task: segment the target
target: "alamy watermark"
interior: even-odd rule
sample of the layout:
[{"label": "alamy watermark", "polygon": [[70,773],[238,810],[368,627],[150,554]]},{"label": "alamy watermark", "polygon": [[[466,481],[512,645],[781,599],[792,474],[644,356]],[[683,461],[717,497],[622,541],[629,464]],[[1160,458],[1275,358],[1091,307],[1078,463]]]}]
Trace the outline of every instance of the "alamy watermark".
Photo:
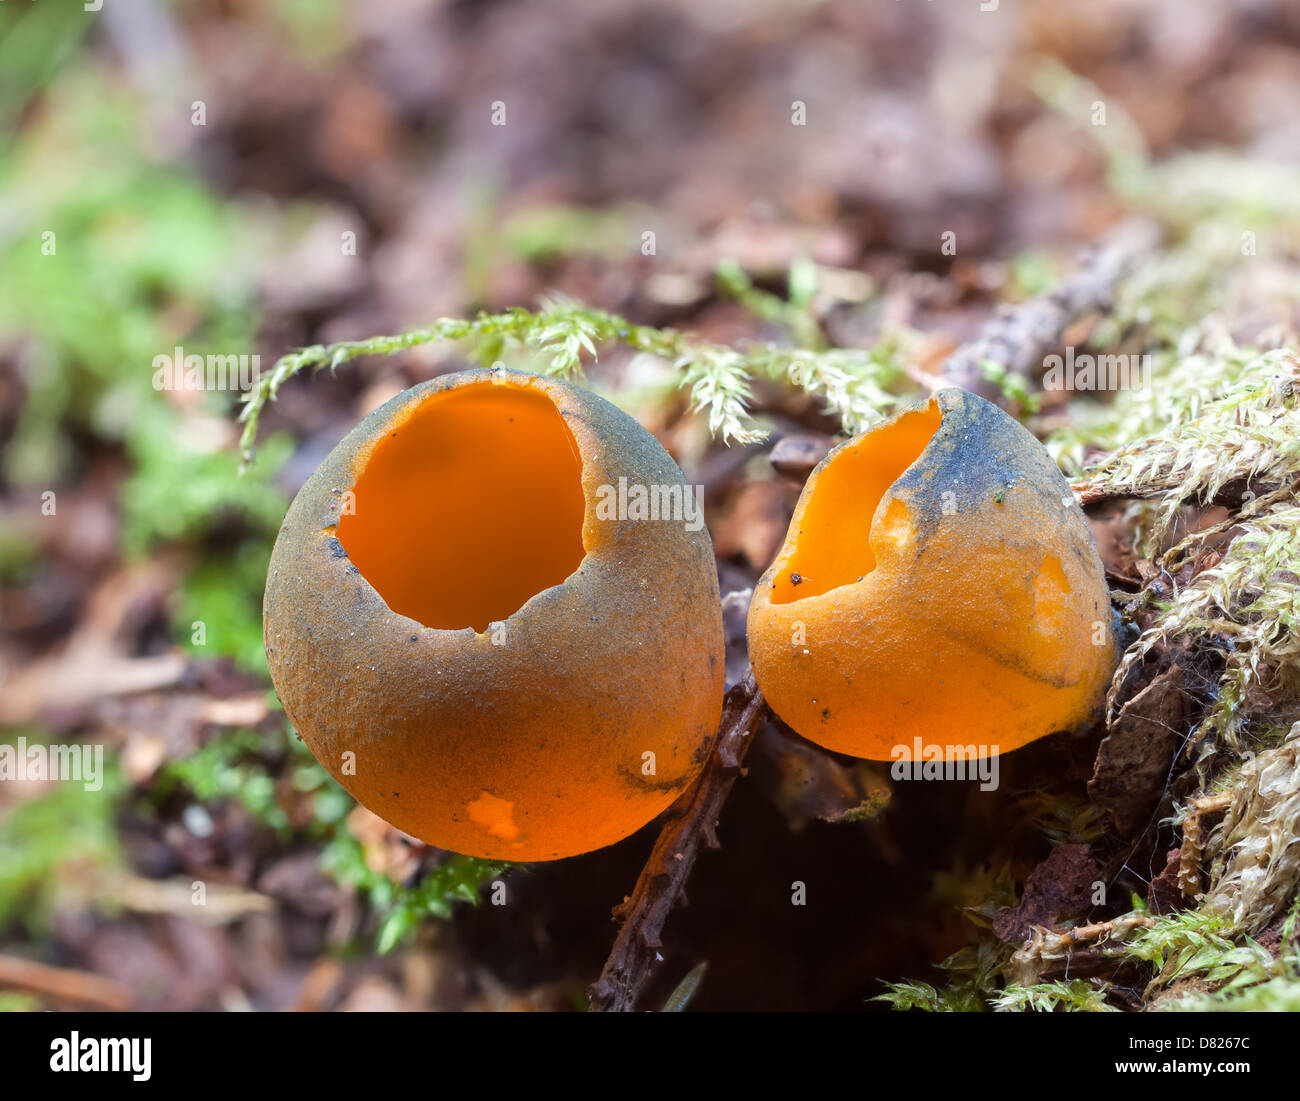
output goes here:
[{"label": "alamy watermark", "polygon": [[29,745],[25,737],[19,735],[15,745],[0,743],[0,780],[81,782],[86,791],[97,791],[102,788],[104,775],[103,768],[104,746],[100,744],[52,744],[36,743]]},{"label": "alamy watermark", "polygon": [[177,346],[172,354],[164,353],[153,358],[153,388],[158,391],[166,390],[181,391],[226,390],[248,391],[260,379],[260,354],[202,355],[196,353],[186,354],[181,346]]},{"label": "alamy watermark", "polygon": [[1095,356],[1087,353],[1076,355],[1074,346],[1066,346],[1064,357],[1054,354],[1044,357],[1043,390],[1094,391],[1109,391],[1139,389],[1146,386],[1150,378],[1151,358],[1150,354],[1104,354]]},{"label": "alamy watermark", "polygon": [[54,1073],[67,1072],[129,1073],[134,1081],[148,1081],[151,1077],[151,1038],[125,1037],[116,1038],[84,1036],[74,1030],[66,1037],[57,1037],[51,1041],[49,1067]]},{"label": "alamy watermark", "polygon": [[703,485],[688,486],[680,483],[675,484],[647,485],[629,482],[626,477],[620,477],[617,485],[605,484],[597,488],[596,518],[600,520],[669,521],[682,523],[688,531],[699,531],[704,527]]},{"label": "alamy watermark", "polygon": [[942,745],[934,743],[924,744],[920,737],[915,737],[911,745],[895,745],[891,750],[892,763],[890,773],[893,780],[979,780],[981,790],[988,791],[998,788],[1000,746],[981,745]]}]

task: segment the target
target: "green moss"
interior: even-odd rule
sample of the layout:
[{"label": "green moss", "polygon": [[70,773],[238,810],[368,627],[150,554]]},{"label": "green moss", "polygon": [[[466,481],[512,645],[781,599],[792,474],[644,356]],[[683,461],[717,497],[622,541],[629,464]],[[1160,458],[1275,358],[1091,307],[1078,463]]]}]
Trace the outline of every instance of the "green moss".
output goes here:
[{"label": "green moss", "polygon": [[986,939],[978,945],[963,949],[944,960],[939,966],[951,972],[953,977],[946,986],[939,988],[923,982],[913,981],[887,984],[888,990],[872,999],[890,1004],[894,1009],[933,1012],[979,1012],[989,1009],[998,992],[1000,971],[1005,962],[1005,949]]},{"label": "green moss", "polygon": [[270,550],[269,540],[243,540],[228,556],[208,558],[188,574],[177,593],[174,617],[176,640],[197,656],[224,656],[233,658],[241,669],[269,677],[263,644],[261,602]]},{"label": "green moss", "polygon": [[1119,1009],[1105,1001],[1110,984],[1102,982],[1095,984],[1083,978],[1067,981],[1056,981],[1025,986],[1008,986],[993,998],[993,1008],[998,1011],[1072,1012],[1119,1012]]},{"label": "green moss", "polygon": [[0,159],[0,188],[5,189],[11,230],[0,249],[0,340],[22,338],[30,356],[29,393],[4,465],[19,484],[46,485],[70,472],[65,428],[75,424],[109,441],[160,434],[155,411],[174,413],[153,386],[153,358],[184,344],[188,353],[250,349],[255,325],[251,281],[239,277],[248,256],[258,254],[255,230],[238,206],[225,203],[183,171],[156,163],[139,152],[137,100],[100,79],[92,66],[64,76],[51,91],[46,111]]},{"label": "green moss", "polygon": [[0,990],[0,1012],[38,1012],[42,1007],[40,1000],[34,996],[23,992],[4,990]]},{"label": "green moss", "polygon": [[379,917],[377,951],[383,954],[412,937],[421,924],[430,917],[445,919],[451,916],[453,904],[458,900],[478,904],[483,886],[501,876],[513,865],[452,854],[414,886],[400,884],[368,865],[360,842],[345,830],[340,830],[322,853],[322,866],[335,878],[361,892]]},{"label": "green moss", "polygon": [[[49,784],[46,793],[13,806],[0,820],[0,929],[21,921],[33,936],[45,927],[66,876],[83,881],[93,869],[111,868],[120,862],[121,854],[115,828],[115,813],[125,787],[113,761],[105,760],[102,787],[91,792],[77,782],[56,782]],[[28,740],[43,740],[38,732],[23,731]]]},{"label": "green moss", "polygon": [[263,733],[245,729],[235,730],[212,739],[188,757],[168,762],[162,767],[150,793],[157,804],[182,785],[202,804],[233,800],[242,805],[260,825],[287,839],[296,832],[277,794],[277,777],[287,772],[292,778],[292,790],[312,796],[312,817],[303,829],[307,837],[328,838],[354,804],[298,739],[290,735],[287,726]]},{"label": "green moss", "polygon": [[35,541],[25,534],[15,529],[2,529],[0,533],[0,583],[13,583],[24,579],[38,560],[38,547]]}]

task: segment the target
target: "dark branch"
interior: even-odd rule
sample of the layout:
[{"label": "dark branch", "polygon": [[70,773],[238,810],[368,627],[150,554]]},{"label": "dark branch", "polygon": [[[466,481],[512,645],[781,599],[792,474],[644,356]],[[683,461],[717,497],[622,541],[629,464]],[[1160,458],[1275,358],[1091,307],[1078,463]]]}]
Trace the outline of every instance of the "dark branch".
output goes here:
[{"label": "dark branch", "polygon": [[[1072,483],[1071,487],[1081,508],[1108,501],[1142,499],[1157,496],[1176,487],[1178,480],[1170,478],[1163,481],[1152,480],[1139,491],[1131,486],[1096,485],[1085,480]],[[1245,476],[1228,481],[1208,500],[1203,503],[1207,506],[1220,506],[1235,512],[1241,509],[1247,502],[1266,495],[1280,487],[1274,482],[1252,482]]]},{"label": "dark branch", "polygon": [[622,924],[600,978],[589,988],[590,1010],[624,1012],[633,1010],[658,961],[663,927],[676,902],[681,898],[701,844],[717,849],[716,825],[723,805],[739,772],[754,731],[768,709],[750,669],[725,697],[716,745],[696,785],[675,804],[630,896],[613,911]]},{"label": "dark branch", "polygon": [[983,363],[988,360],[1004,366],[1010,373],[1031,379],[1045,356],[1059,348],[1065,330],[1075,319],[1110,307],[1116,287],[1159,242],[1159,231],[1152,222],[1140,220],[1123,223],[1087,255],[1078,271],[1049,292],[1008,308],[987,323],[975,339],[963,345],[946,360],[940,373],[946,383],[990,397],[997,390],[985,379]]}]

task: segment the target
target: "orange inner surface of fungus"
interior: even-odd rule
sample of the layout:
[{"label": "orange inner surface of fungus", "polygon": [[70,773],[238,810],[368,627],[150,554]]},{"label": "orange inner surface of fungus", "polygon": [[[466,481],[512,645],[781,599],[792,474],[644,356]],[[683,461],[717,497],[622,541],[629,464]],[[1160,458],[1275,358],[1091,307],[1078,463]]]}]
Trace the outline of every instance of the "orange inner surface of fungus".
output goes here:
[{"label": "orange inner surface of fungus", "polygon": [[873,570],[877,561],[869,543],[874,514],[887,489],[917,460],[942,423],[942,413],[932,400],[926,408],[906,413],[889,426],[875,430],[839,452],[819,474],[807,498],[790,555],[773,584],[771,604],[784,604],[857,582]]},{"label": "orange inner surface of fungus", "polygon": [[585,504],[578,447],[560,412],[549,398],[532,388],[477,383],[433,395],[378,442],[355,484],[355,513],[342,515],[336,533],[351,561],[392,610],[433,628],[486,630],[491,623],[505,620],[534,595],[563,581],[578,568],[585,554],[582,538]]}]

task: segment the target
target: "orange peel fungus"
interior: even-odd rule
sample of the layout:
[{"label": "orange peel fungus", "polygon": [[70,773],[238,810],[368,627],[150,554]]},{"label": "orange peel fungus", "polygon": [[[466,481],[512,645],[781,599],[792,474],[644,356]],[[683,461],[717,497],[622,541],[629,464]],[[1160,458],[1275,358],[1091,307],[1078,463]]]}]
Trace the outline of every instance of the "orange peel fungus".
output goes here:
[{"label": "orange peel fungus", "polygon": [[323,765],[358,801],[400,829],[433,845],[469,855],[517,861],[551,860],[604,847],[630,834],[669,806],[694,780],[711,748],[722,705],[723,643],[716,570],[707,530],[678,516],[627,517],[600,508],[611,486],[641,486],[677,501],[689,498],[680,469],[647,431],[604,399],[562,381],[503,371],[469,371],[439,378],[405,391],[366,417],[308,479],[291,505],[272,554],[264,603],[264,639],[273,682],[293,724]]},{"label": "orange peel fungus", "polygon": [[862,758],[897,761],[959,756],[990,757],[1087,721],[1098,709],[1116,661],[1116,643],[1107,587],[1093,536],[1067,482],[1041,444],[1022,425],[992,404],[964,391],[947,389],[835,448],[811,474],[796,507],[784,545],[756,587],[748,618],[749,651],[756,678],[774,712],[801,735],[827,748]]}]

